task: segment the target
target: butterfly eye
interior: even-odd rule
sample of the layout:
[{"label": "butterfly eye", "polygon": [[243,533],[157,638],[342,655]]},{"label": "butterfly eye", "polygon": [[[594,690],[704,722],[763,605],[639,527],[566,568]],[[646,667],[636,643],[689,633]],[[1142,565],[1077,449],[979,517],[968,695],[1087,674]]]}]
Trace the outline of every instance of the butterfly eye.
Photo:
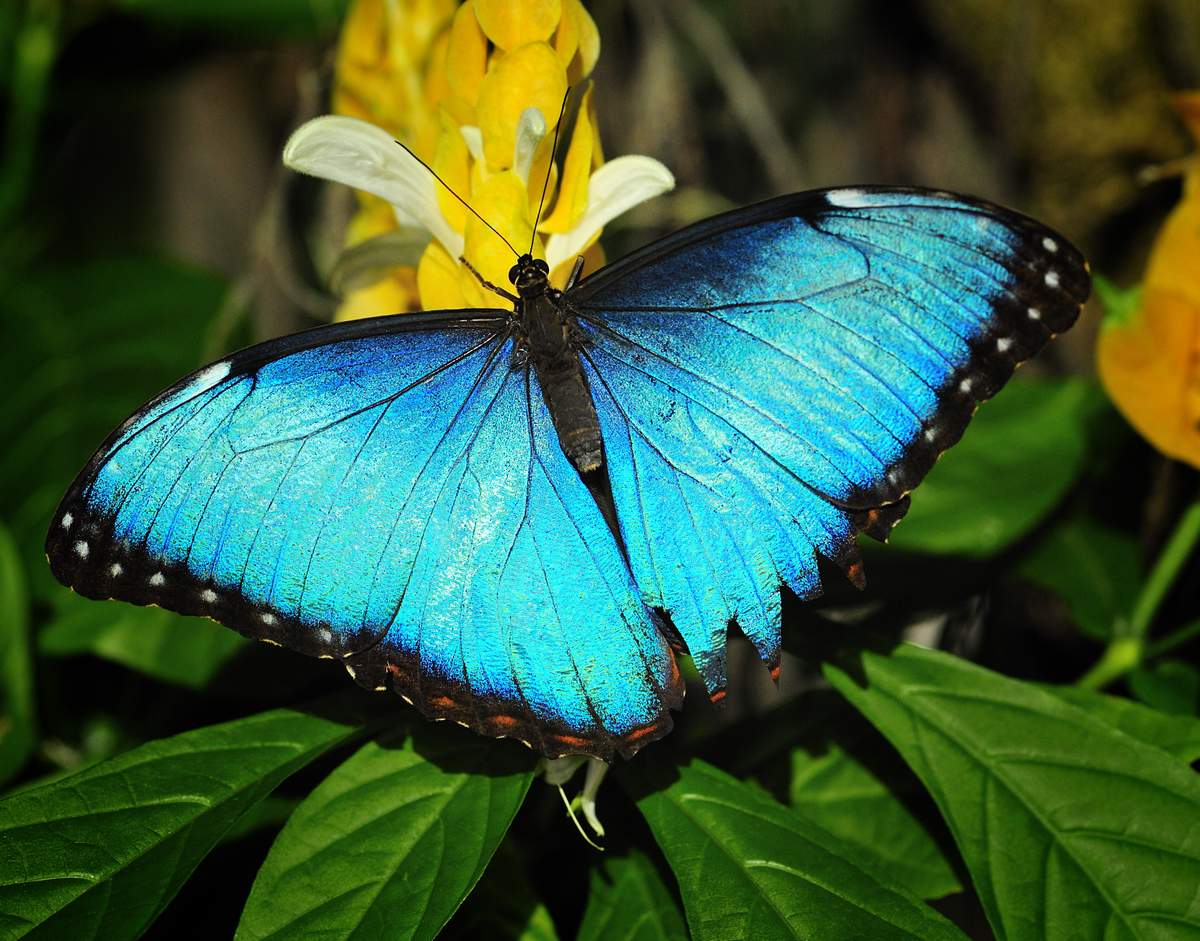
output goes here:
[{"label": "butterfly eye", "polygon": [[544,273],[549,274],[549,267],[547,262],[541,259],[536,259],[533,263],[535,267]]},{"label": "butterfly eye", "polygon": [[509,281],[515,284],[517,280],[520,270],[520,265],[514,265],[510,270],[508,274]]}]

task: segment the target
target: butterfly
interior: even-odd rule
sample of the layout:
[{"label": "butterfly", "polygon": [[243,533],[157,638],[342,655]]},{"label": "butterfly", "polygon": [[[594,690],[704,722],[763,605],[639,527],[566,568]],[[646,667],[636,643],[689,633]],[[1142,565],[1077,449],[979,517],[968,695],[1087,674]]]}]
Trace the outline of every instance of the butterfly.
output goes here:
[{"label": "butterfly", "polygon": [[450,719],[488,736],[517,738],[546,755],[627,756],[668,732],[684,691],[677,656],[689,654],[712,700],[725,696],[727,629],[735,624],[776,677],[780,666],[781,584],[805,600],[821,593],[817,558],[832,559],[859,588],[864,584],[856,534],[884,539],[909,507],[909,493],[1020,363],[1073,323],[1091,287],[1085,259],[1064,237],[1025,216],[973,198],[912,188],[862,187],[791,194],[704,220],[632,253],[558,291],[549,286],[546,262],[523,254],[511,271],[513,308],[438,311],[333,324],[253,346],[192,373],[145,405],[109,436],[69,488],[51,524],[45,548],[57,579],[82,594],[208,616],[254,638],[341,662],[359,685],[393,690],[431,719]]}]

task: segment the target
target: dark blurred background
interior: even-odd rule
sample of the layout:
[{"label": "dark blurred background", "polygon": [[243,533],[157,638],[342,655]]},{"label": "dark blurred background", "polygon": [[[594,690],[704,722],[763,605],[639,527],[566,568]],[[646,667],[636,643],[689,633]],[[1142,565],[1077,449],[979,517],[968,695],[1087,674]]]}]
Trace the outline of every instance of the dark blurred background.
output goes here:
[{"label": "dark blurred background", "polygon": [[[695,0],[635,3],[600,0],[589,4],[603,40],[595,77],[606,154],[647,153],[667,163],[679,180],[678,191],[643,208],[608,235],[609,253],[712,211],[788,191],[847,182],[915,183],[969,192],[1020,208],[1062,230],[1085,249],[1096,269],[1119,279],[1137,274],[1152,234],[1178,193],[1177,180],[1139,186],[1140,169],[1184,154],[1187,138],[1169,108],[1168,92],[1200,84],[1200,4],[1194,0],[876,2],[802,3],[771,0],[750,4]],[[197,265],[231,282],[265,272],[275,282],[251,311],[259,336],[294,327],[328,310],[295,255],[306,226],[286,197],[297,183],[278,161],[283,139],[303,118],[328,110],[332,52],[344,0],[133,0],[62,3],[10,1],[1,14],[7,120],[4,207],[28,199],[19,227],[8,217],[5,238],[26,254],[66,261],[127,252],[152,253]],[[1075,368],[1086,369],[1092,347],[1086,323],[1059,346]],[[14,58],[41,59],[14,75]]]},{"label": "dark blurred background", "polygon": [[[330,320],[337,303],[320,276],[355,204],[349,190],[326,187],[283,170],[279,150],[291,129],[329,108],[336,37],[346,0],[0,0],[0,374],[4,375],[0,516],[19,548],[36,626],[51,625],[38,642],[38,692],[42,733],[28,778],[88,762],[148,738],[246,711],[248,700],[274,704],[324,673],[301,658],[244,650],[233,632],[189,632],[172,621],[155,635],[150,613],[122,606],[78,605],[55,585],[40,555],[46,523],[69,480],[107,433],[139,402],[226,348]],[[787,191],[862,181],[919,184],[974,194],[1015,207],[1057,228],[1084,250],[1096,271],[1123,285],[1137,281],[1156,230],[1181,193],[1179,176],[1145,171],[1187,155],[1191,145],[1168,102],[1171,91],[1200,86],[1200,0],[942,0],[736,3],[725,0],[596,0],[587,4],[603,38],[595,92],[606,156],[648,153],[676,173],[678,189],[618,220],[603,236],[610,258],[695,218]],[[1076,631],[1061,604],[1028,585],[980,596],[1021,561],[1012,552],[986,564],[891,565],[891,582],[950,594],[951,622],[989,619],[993,628],[972,651],[994,667],[1028,678],[1069,681],[1088,667],[1100,647]],[[1121,534],[1121,557],[1146,562],[1163,542],[1195,475],[1157,456],[1109,411],[1101,423],[1116,440],[1084,495],[1058,515],[1090,513]],[[1092,303],[1076,326],[1030,369],[1091,377],[1099,310]],[[204,904],[184,897],[158,929],[167,937]],[[245,886],[269,841],[222,864],[245,867]],[[749,663],[740,682],[761,689],[742,702],[766,696],[763,670]],[[1194,616],[1194,593],[1167,612],[1173,624]],[[889,567],[869,558],[870,571],[887,593]],[[1134,591],[1136,564],[1130,563],[1124,593]],[[130,680],[129,666],[154,678]],[[834,604],[851,593],[834,587]]]}]

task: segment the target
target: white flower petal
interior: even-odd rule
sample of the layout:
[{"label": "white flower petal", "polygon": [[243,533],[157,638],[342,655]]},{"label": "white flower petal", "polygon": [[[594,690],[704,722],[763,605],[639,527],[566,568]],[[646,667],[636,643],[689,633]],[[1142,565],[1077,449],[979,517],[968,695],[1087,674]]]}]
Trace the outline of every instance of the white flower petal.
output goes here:
[{"label": "white flower petal", "polygon": [[460,132],[463,139],[473,160],[478,163],[482,163],[484,160],[483,141],[481,129],[477,126],[471,125],[461,125]]},{"label": "white flower petal", "polygon": [[675,184],[674,177],[662,163],[649,157],[637,155],[629,155],[616,158],[604,164],[593,173],[589,181],[587,209],[577,225],[565,233],[550,236],[546,248],[546,260],[552,270],[568,259],[580,253],[608,222],[637,205],[672,189]]},{"label": "white flower petal", "polygon": [[457,259],[463,252],[463,237],[457,234],[442,215],[437,202],[436,183],[430,172],[381,128],[351,117],[326,115],[307,122],[294,132],[284,147],[283,160],[293,170],[348,185],[380,197],[391,203],[401,224],[415,225],[428,231]]},{"label": "white flower petal", "polygon": [[538,147],[547,134],[547,124],[539,108],[528,107],[522,113],[517,127],[512,167],[522,182],[528,185],[530,169]]}]

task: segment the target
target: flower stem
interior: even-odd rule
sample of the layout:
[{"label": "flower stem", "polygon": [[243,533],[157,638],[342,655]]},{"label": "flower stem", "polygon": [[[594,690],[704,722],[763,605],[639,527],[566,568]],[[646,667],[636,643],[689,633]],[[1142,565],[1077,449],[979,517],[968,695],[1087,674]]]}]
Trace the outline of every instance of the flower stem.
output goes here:
[{"label": "flower stem", "polygon": [[1144,585],[1134,607],[1129,624],[1129,632],[1135,637],[1144,638],[1157,611],[1184,564],[1187,560],[1200,537],[1200,497],[1197,497],[1185,510]]},{"label": "flower stem", "polygon": [[1147,655],[1157,654],[1173,648],[1200,632],[1200,622],[1189,625],[1153,645],[1147,646],[1145,639],[1153,620],[1179,573],[1200,539],[1200,495],[1183,512],[1172,534],[1143,585],[1128,621],[1116,623],[1113,636],[1100,660],[1078,680],[1076,685],[1089,689],[1101,689],[1139,666]]}]

